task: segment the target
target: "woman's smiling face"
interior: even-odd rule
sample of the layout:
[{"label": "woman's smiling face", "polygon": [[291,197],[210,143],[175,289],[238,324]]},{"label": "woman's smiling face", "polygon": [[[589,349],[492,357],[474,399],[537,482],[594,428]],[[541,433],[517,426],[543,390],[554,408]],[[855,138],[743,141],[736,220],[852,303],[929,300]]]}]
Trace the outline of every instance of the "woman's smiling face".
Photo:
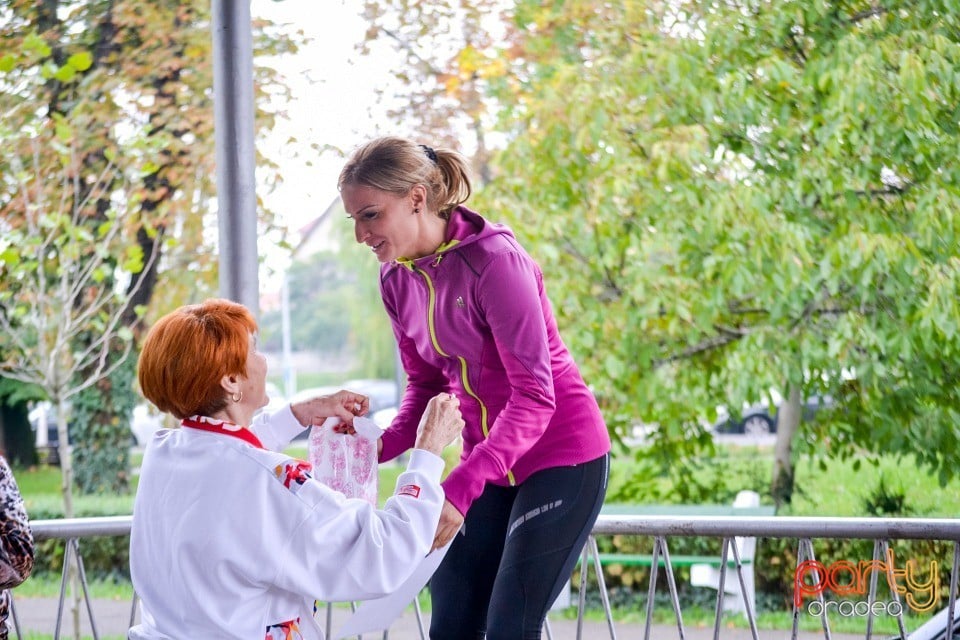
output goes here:
[{"label": "woman's smiling face", "polygon": [[354,224],[356,242],[365,244],[371,248],[381,263],[389,262],[401,257],[415,258],[419,257],[415,248],[419,234],[418,218],[411,195],[400,196],[368,186],[350,184],[342,186],[341,197],[346,211]]}]

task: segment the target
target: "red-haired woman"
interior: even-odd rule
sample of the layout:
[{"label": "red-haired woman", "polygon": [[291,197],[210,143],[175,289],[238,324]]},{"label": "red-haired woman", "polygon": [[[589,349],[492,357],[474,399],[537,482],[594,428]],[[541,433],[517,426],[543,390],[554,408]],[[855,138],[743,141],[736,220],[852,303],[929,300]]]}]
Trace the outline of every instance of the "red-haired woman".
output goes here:
[{"label": "red-haired woman", "polygon": [[139,381],[143,395],[160,409],[182,420],[181,429],[160,430],[146,446],[135,504],[130,550],[132,581],[141,601],[141,623],[129,632],[130,639],[179,638],[259,638],[318,639],[324,636],[312,617],[313,600],[358,600],[385,595],[401,584],[431,547],[444,497],[438,482],[444,465],[439,454],[463,429],[457,400],[444,393],[432,399],[424,414],[424,424],[406,472],[399,477],[396,492],[381,511],[362,500],[349,500],[311,478],[309,465],[276,451],[307,426],[335,416],[349,425],[369,408],[366,396],[346,391],[291,404],[272,415],[253,416],[267,404],[265,357],[256,350],[257,323],[245,307],[229,301],[216,299],[180,308],[159,320],[148,333],[139,360]]}]

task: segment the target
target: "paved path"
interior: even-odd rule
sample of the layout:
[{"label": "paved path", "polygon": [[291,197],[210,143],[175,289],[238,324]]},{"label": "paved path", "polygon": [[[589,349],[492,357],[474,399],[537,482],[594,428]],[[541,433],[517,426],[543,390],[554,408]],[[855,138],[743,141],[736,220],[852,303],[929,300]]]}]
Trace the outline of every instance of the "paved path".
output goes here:
[{"label": "paved path", "polygon": [[[51,598],[17,598],[15,602],[16,614],[21,630],[25,635],[30,632],[54,635],[58,600]],[[92,604],[99,637],[124,637],[130,618],[132,604],[128,601],[96,600]],[[421,636],[412,607],[396,622],[389,632],[388,640],[420,640]],[[577,638],[577,621],[561,619],[554,614],[549,622],[553,640],[573,640]],[[611,637],[606,622],[585,621],[583,626],[581,638],[585,640],[603,640]],[[644,626],[640,624],[617,623],[615,627],[616,637],[621,640],[644,638]],[[650,639],[655,640],[673,640],[681,638],[676,625],[654,625],[651,630]],[[689,628],[685,629],[684,640],[710,640],[714,637],[712,628]],[[726,640],[747,640],[753,637],[748,629],[723,628],[719,638]],[[759,635],[760,640],[787,640],[790,636],[789,631],[774,631],[760,630]],[[332,628],[335,632],[350,613],[347,608],[334,608]],[[91,634],[88,617],[85,606],[80,613],[84,634]],[[814,640],[824,638],[823,633],[804,632],[799,635],[800,640]],[[834,640],[849,640],[862,639],[864,635],[832,634]],[[66,620],[61,629],[62,637],[70,637],[71,624]],[[379,640],[383,634],[365,634],[367,640]],[[425,625],[429,625],[429,615],[425,613]],[[16,633],[11,633],[10,638],[17,638]]]}]

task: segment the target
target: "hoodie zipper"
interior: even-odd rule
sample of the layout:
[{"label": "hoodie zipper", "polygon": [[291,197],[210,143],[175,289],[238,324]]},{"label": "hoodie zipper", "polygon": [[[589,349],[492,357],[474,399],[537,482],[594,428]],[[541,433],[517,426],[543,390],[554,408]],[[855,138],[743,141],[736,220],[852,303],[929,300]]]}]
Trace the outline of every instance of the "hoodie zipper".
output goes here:
[{"label": "hoodie zipper", "polygon": [[[478,402],[481,414],[480,418],[481,428],[484,438],[489,438],[488,411],[484,403],[473,390],[468,380],[467,361],[463,356],[452,356],[444,351],[440,345],[436,333],[436,291],[432,280],[426,271],[411,262],[405,265],[423,278],[428,290],[428,305],[427,312],[428,328],[432,345],[438,354],[446,358],[456,357],[460,365],[460,373],[462,386],[467,394]],[[512,470],[507,470],[507,478],[511,486],[516,484]],[[439,254],[433,266],[438,266],[443,254]]]}]

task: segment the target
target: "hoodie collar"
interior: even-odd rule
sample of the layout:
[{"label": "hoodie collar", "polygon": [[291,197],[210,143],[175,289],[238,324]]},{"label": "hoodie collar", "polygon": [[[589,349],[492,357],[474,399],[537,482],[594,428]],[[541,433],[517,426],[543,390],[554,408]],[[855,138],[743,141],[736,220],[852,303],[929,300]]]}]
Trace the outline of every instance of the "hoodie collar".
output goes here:
[{"label": "hoodie collar", "polygon": [[396,263],[412,271],[418,263],[429,262],[436,267],[449,251],[461,244],[470,242],[484,234],[489,227],[483,218],[476,213],[461,205],[455,208],[450,213],[450,217],[446,229],[445,240],[432,254],[416,259],[401,257],[397,258]]}]

